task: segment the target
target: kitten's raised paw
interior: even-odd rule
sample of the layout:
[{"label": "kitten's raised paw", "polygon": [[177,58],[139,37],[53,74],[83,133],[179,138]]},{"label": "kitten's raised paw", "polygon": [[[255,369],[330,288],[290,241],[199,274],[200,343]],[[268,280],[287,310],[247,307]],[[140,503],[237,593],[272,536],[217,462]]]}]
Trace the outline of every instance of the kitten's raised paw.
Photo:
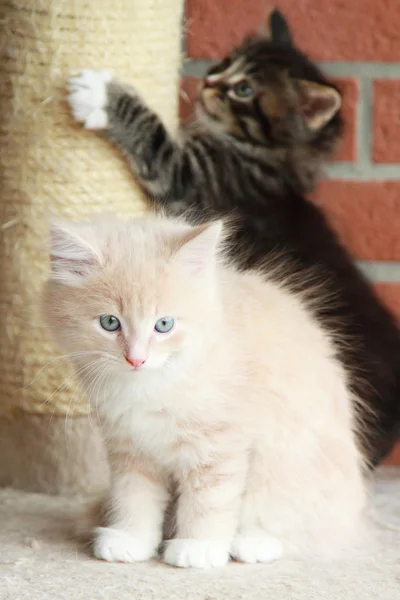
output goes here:
[{"label": "kitten's raised paw", "polygon": [[130,563],[146,561],[152,558],[155,554],[155,548],[148,541],[133,536],[126,532],[111,528],[105,528],[99,527],[94,530],[93,549],[93,553],[96,558],[110,562],[119,562]]},{"label": "kitten's raised paw", "polygon": [[173,566],[180,567],[211,568],[209,567],[221,567],[226,565],[229,559],[229,551],[227,543],[216,541],[207,541],[191,539],[176,539],[168,542],[164,554],[164,562]]},{"label": "kitten's raised paw", "polygon": [[111,74],[106,71],[101,71],[83,70],[78,76],[69,78],[68,89],[70,93],[68,99],[71,109],[72,114],[77,121],[84,123],[85,128],[92,129],[103,129],[107,127],[108,123],[107,113],[105,109],[107,105],[107,85],[112,79]]},{"label": "kitten's raised paw", "polygon": [[230,552],[232,558],[238,561],[247,563],[268,562],[274,561],[282,557],[283,553],[283,548],[281,542],[277,539],[271,536],[263,535],[256,536],[244,535],[238,535],[234,540]]}]

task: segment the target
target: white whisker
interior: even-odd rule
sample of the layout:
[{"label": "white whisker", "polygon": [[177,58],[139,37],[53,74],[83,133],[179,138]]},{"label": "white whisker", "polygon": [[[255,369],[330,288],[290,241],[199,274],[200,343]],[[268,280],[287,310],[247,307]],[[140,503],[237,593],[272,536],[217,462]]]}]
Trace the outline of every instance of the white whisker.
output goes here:
[{"label": "white whisker", "polygon": [[20,388],[19,392],[20,391],[32,385],[37,379],[42,372],[49,366],[60,360],[84,356],[94,354],[99,354],[101,351],[81,351],[79,352],[74,352],[58,356],[48,361],[45,365],[41,367],[32,380]]}]

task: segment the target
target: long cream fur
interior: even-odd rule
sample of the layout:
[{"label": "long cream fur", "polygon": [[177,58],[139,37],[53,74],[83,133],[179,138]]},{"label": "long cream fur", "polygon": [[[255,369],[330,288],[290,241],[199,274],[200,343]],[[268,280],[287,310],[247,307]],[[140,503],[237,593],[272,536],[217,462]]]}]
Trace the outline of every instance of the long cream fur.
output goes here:
[{"label": "long cream fur", "polygon": [[[162,538],[163,523],[173,484],[178,489],[174,539],[167,541],[163,559],[172,565],[202,567],[224,565],[230,557],[246,562],[271,561],[283,555],[334,553],[353,542],[362,528],[362,515],[366,497],[362,473],[362,459],[355,441],[351,397],[342,366],[336,358],[332,340],[313,319],[305,301],[257,273],[240,273],[225,263],[219,249],[223,237],[221,222],[195,227],[159,216],[126,222],[109,218],[85,224],[54,223],[52,230],[52,274],[45,291],[44,312],[61,349],[70,354],[101,427],[108,450],[113,480],[106,505],[106,524],[94,530],[94,554],[102,560],[131,562],[146,560],[155,555]],[[121,321],[121,330],[107,333],[98,322],[101,315],[113,315]],[[170,333],[158,333],[153,328],[158,318],[173,317],[176,323]],[[125,357],[146,359],[142,366],[134,369]]]}]

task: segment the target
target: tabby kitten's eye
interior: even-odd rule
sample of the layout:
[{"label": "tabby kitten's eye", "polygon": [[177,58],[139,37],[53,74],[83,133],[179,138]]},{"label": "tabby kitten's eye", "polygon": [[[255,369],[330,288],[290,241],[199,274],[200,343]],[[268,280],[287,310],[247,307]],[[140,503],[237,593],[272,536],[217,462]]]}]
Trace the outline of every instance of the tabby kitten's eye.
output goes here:
[{"label": "tabby kitten's eye", "polygon": [[121,327],[121,324],[118,318],[112,315],[104,315],[99,318],[100,324],[103,329],[107,331],[112,332],[118,331]]},{"label": "tabby kitten's eye", "polygon": [[175,322],[173,318],[171,317],[163,317],[157,321],[154,328],[157,332],[162,333],[166,333],[170,331],[173,327]]},{"label": "tabby kitten's eye", "polygon": [[248,81],[244,80],[242,80],[232,86],[232,91],[234,95],[241,99],[247,99],[251,98],[254,94],[253,88],[252,87]]}]

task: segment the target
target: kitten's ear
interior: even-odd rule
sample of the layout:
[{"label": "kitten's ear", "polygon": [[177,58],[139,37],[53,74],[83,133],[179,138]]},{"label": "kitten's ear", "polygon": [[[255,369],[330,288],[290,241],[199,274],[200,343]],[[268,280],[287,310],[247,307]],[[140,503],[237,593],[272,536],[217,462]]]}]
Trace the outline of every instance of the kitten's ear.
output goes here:
[{"label": "kitten's ear", "polygon": [[330,86],[304,80],[294,79],[297,96],[295,111],[305,120],[310,130],[317,131],[326,125],[339,110],[342,103],[342,99],[340,94],[337,90]]},{"label": "kitten's ear", "polygon": [[222,230],[222,221],[217,221],[211,224],[208,224],[193,228],[191,232],[185,237],[183,242],[176,255],[177,259],[188,268],[191,273],[198,273],[211,264],[215,259],[219,242],[221,238]]},{"label": "kitten's ear", "polygon": [[66,285],[74,286],[78,286],[83,284],[86,277],[89,276],[93,268],[101,264],[100,254],[95,247],[93,232],[89,226],[53,221],[50,228],[51,246],[50,252],[51,262],[51,279]]},{"label": "kitten's ear", "polygon": [[280,11],[275,9],[269,13],[265,23],[261,30],[261,33],[269,38],[273,42],[280,43],[285,45],[292,46],[293,44],[290,29],[286,20]]}]

